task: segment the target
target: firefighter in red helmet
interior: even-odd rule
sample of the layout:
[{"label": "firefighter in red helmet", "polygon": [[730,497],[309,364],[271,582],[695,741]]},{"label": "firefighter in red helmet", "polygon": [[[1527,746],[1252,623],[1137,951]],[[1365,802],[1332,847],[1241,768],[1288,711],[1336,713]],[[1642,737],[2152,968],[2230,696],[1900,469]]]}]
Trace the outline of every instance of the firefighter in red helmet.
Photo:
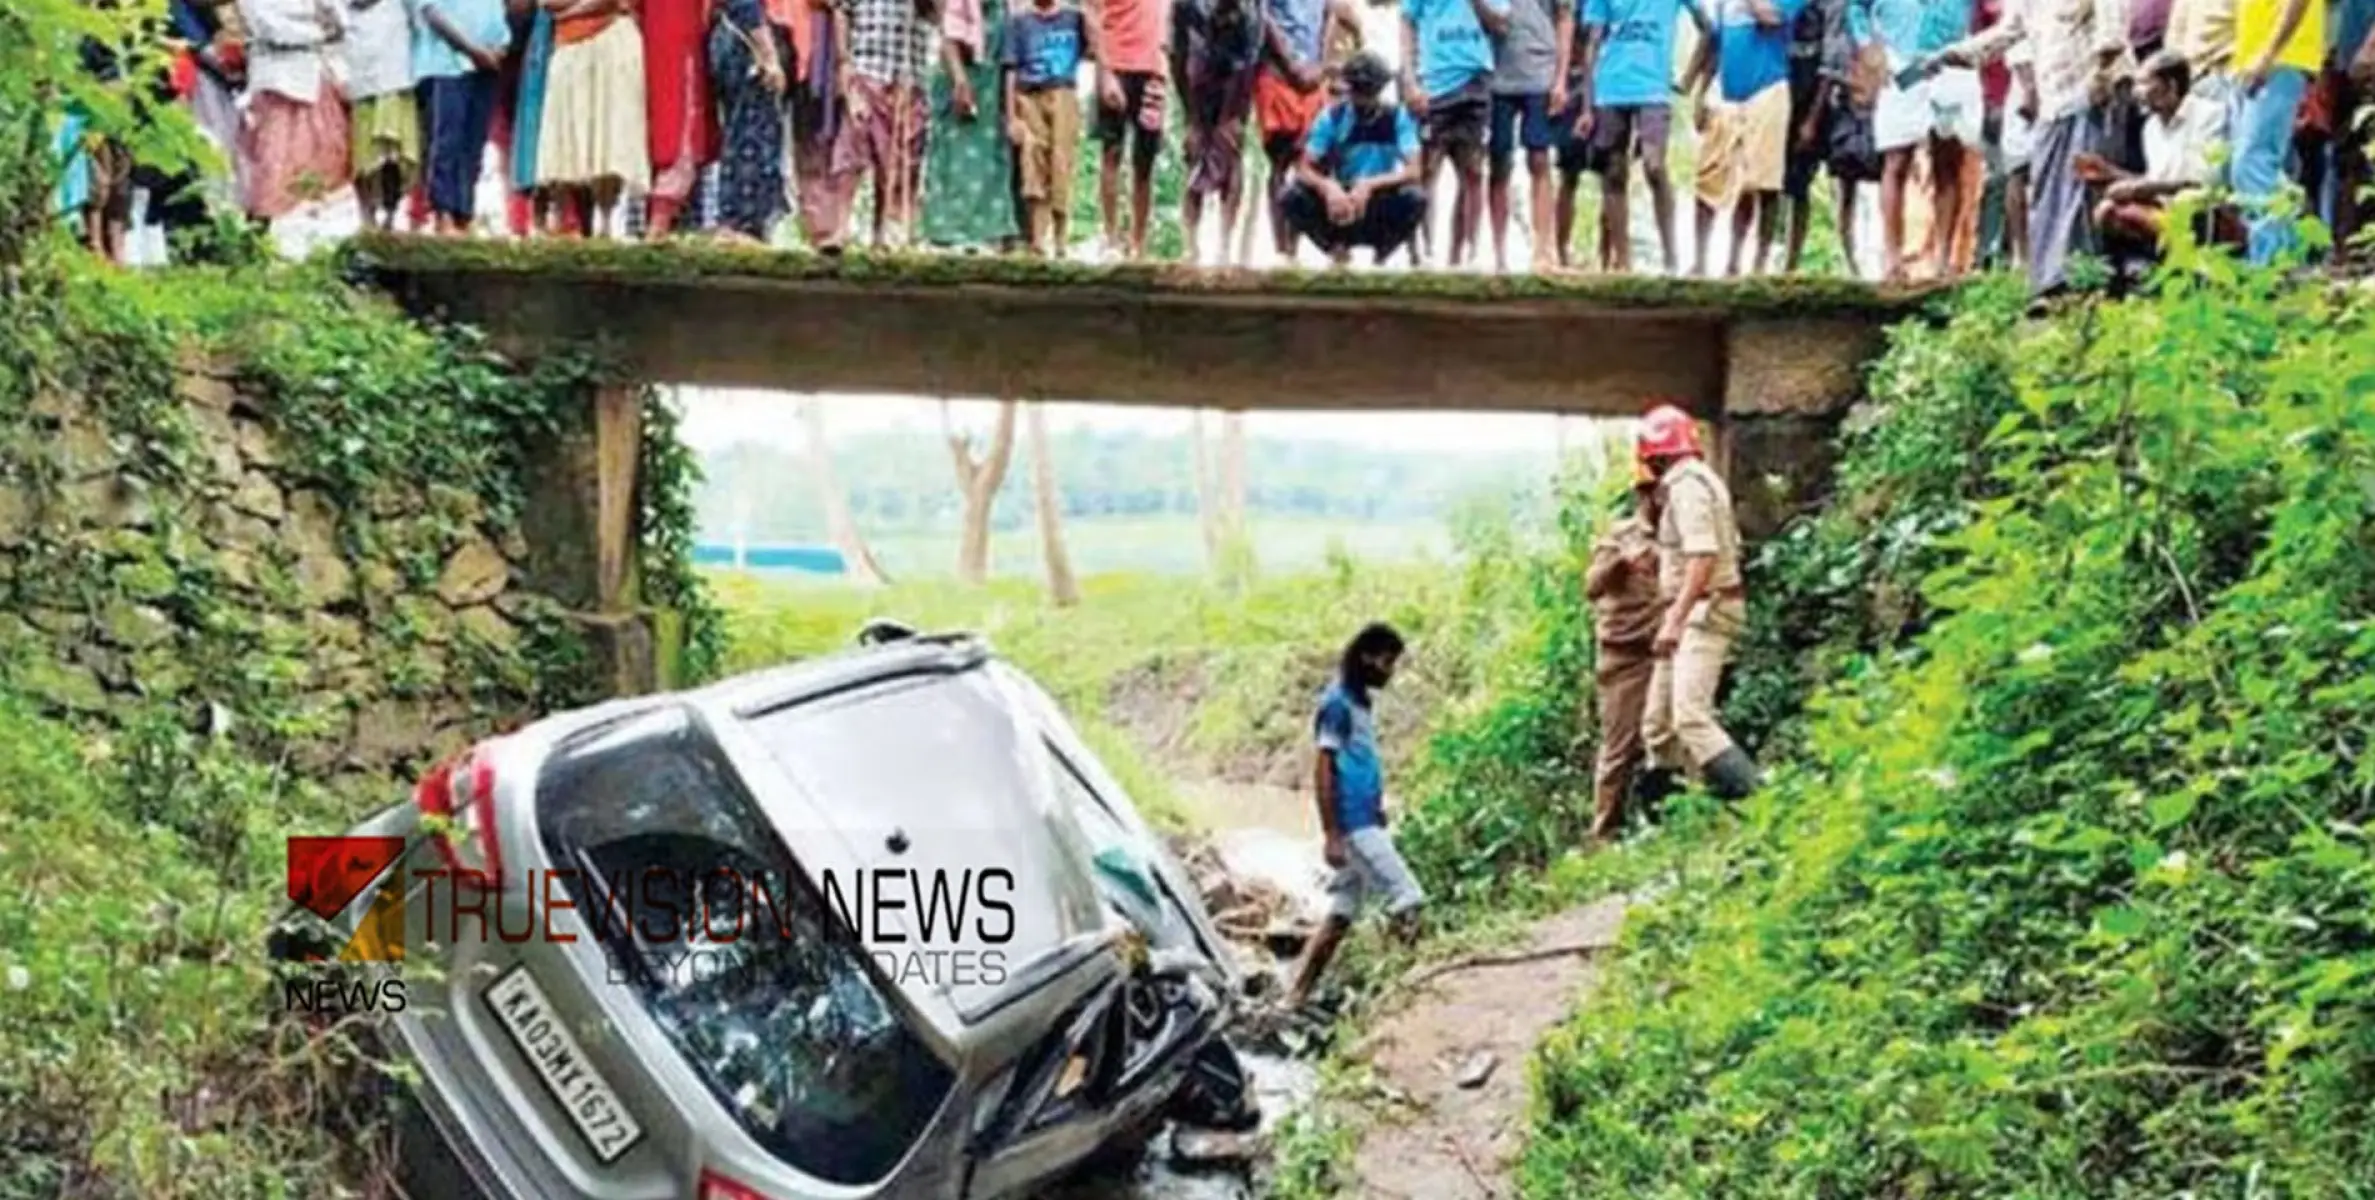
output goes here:
[{"label": "firefighter in red helmet", "polygon": [[1636,448],[1637,460],[1658,482],[1659,591],[1664,611],[1651,647],[1655,662],[1642,726],[1652,771],[1684,771],[1698,776],[1716,795],[1736,799],[1753,791],[1762,783],[1758,766],[1718,723],[1716,700],[1722,669],[1745,623],[1745,594],[1740,566],[1740,537],[1727,484],[1704,459],[1696,421],[1678,405],[1663,402],[1642,417]]}]

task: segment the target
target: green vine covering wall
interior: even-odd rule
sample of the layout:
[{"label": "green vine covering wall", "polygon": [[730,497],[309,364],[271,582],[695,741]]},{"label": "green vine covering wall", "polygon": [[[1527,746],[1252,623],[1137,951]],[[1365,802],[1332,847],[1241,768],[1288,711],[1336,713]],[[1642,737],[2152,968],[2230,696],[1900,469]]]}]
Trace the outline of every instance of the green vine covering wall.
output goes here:
[{"label": "green vine covering wall", "polygon": [[[337,1068],[356,1059],[340,1034],[318,1039],[280,1015],[263,955],[263,928],[280,908],[286,835],[331,832],[403,796],[429,758],[543,712],[596,699],[610,686],[576,617],[532,586],[526,528],[534,469],[586,416],[601,369],[594,353],[557,355],[522,371],[467,330],[422,327],[318,265],[127,273],[49,251],[0,290],[0,611],[0,1195],[317,1195],[368,1174],[375,1112]],[[718,618],[689,562],[694,461],[674,438],[675,412],[647,395],[639,499],[642,595],[676,622],[681,682],[703,679],[718,663]]]}]

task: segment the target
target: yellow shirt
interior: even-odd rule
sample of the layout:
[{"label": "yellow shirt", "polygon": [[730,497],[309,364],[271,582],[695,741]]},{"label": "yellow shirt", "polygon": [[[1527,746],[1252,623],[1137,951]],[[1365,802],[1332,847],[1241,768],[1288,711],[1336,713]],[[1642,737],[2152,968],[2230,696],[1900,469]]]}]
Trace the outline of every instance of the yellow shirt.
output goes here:
[{"label": "yellow shirt", "polygon": [[[2235,12],[2235,42],[2231,67],[2240,72],[2250,69],[2273,41],[2289,0],[2237,0]],[[2276,65],[2317,73],[2324,65],[2326,42],[2326,0],[2305,0],[2303,13],[2292,37],[2275,57]]]}]

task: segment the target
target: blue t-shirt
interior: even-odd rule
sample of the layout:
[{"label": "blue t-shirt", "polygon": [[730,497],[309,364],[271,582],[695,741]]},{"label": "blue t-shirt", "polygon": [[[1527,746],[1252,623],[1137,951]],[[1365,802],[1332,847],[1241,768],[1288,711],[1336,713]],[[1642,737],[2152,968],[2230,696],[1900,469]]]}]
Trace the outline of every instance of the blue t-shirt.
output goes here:
[{"label": "blue t-shirt", "polygon": [[428,23],[425,14],[434,9],[461,34],[483,48],[500,54],[508,48],[511,34],[504,0],[408,0],[414,16],[412,50],[413,73],[416,79],[463,76],[475,72],[479,68]]},{"label": "blue t-shirt", "polygon": [[1322,38],[1326,14],[1326,0],[1273,0],[1266,7],[1267,20],[1279,28],[1296,63],[1301,64],[1317,63],[1321,60],[1324,50]]},{"label": "blue t-shirt", "polygon": [[1341,833],[1382,825],[1383,778],[1371,708],[1365,702],[1355,699],[1339,680],[1322,693],[1314,723],[1316,744],[1320,752],[1333,756],[1338,827]]},{"label": "blue t-shirt", "polygon": [[1345,186],[1399,170],[1420,155],[1420,130],[1408,109],[1398,105],[1382,105],[1374,115],[1362,119],[1351,101],[1333,104],[1316,119],[1305,140],[1305,154]]},{"label": "blue t-shirt", "polygon": [[1086,42],[1082,15],[1076,8],[1062,7],[1044,13],[1026,6],[1009,17],[1004,44],[1004,66],[1016,72],[1016,86],[1026,91],[1075,86]]},{"label": "blue t-shirt", "polygon": [[[1403,14],[1417,32],[1419,86],[1429,99],[1448,96],[1491,74],[1495,65],[1491,45],[1470,0],[1402,0]],[[1495,7],[1505,7],[1507,0],[1501,0]]]},{"label": "blue t-shirt", "polygon": [[2371,29],[2375,29],[2375,0],[2335,0],[2328,23],[2333,39],[2332,49],[2347,64],[2366,39]]},{"label": "blue t-shirt", "polygon": [[1602,28],[1593,83],[1593,101],[1596,106],[1663,106],[1671,103],[1676,24],[1685,11],[1697,11],[1690,0],[1584,0],[1583,22]]},{"label": "blue t-shirt", "polygon": [[1718,36],[1719,76],[1722,97],[1728,101],[1743,101],[1788,78],[1793,24],[1809,0],[1769,0],[1779,17],[1778,23],[1769,28],[1758,23],[1749,0],[1719,0]]}]

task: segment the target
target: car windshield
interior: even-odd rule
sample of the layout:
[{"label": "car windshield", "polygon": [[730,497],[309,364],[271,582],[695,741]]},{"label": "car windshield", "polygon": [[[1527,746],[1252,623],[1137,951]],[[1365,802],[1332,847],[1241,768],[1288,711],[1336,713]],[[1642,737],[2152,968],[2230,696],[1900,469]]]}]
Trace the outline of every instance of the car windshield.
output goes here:
[{"label": "car windshield", "polygon": [[611,978],[633,988],[672,1045],[751,1137],[803,1173],[838,1184],[874,1183],[896,1167],[932,1119],[951,1087],[952,1072],[914,1032],[870,972],[864,951],[818,895],[715,746],[685,713],[669,709],[562,748],[538,782],[537,807],[544,845],[554,861],[576,869],[562,875],[612,961]]}]

